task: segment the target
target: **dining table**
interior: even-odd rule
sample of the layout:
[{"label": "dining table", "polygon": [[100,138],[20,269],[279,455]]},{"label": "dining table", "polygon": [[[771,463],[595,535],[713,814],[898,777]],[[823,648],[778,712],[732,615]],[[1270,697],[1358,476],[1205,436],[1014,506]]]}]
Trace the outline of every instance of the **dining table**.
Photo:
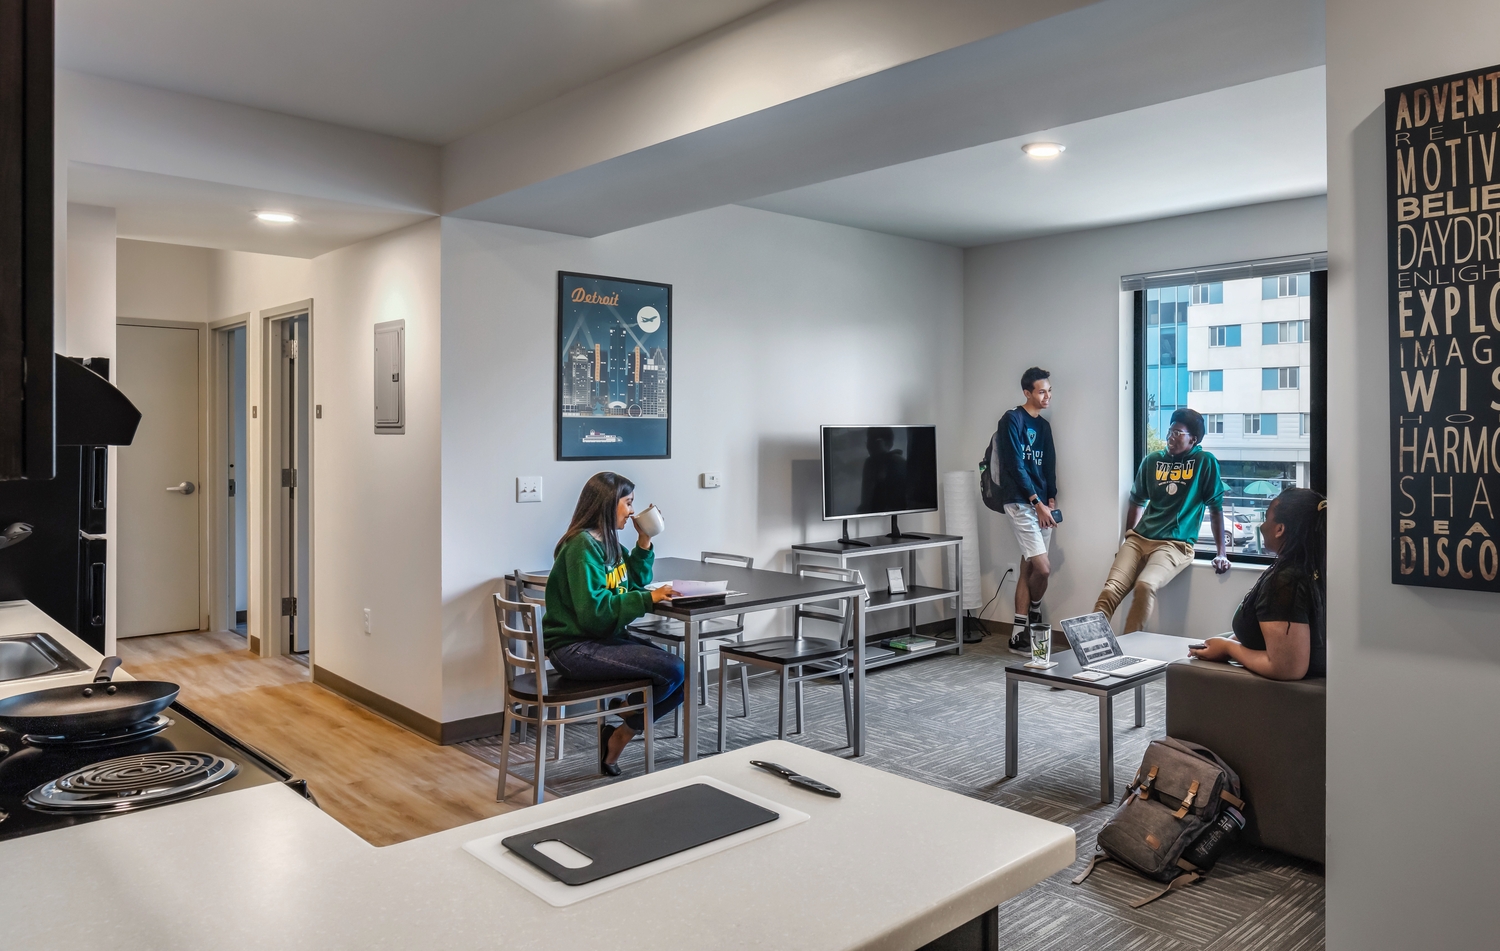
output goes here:
[{"label": "dining table", "polygon": [[650,613],[681,622],[684,628],[683,659],[685,670],[682,734],[684,762],[696,761],[699,751],[699,646],[704,623],[716,618],[793,607],[809,603],[846,600],[853,651],[853,756],[863,755],[865,739],[864,584],[802,577],[787,572],[704,563],[698,560],[676,557],[660,557],[654,561],[653,576],[658,581],[687,580],[711,582],[726,581],[728,594],[721,599],[692,599],[680,604],[669,601],[657,602]]}]

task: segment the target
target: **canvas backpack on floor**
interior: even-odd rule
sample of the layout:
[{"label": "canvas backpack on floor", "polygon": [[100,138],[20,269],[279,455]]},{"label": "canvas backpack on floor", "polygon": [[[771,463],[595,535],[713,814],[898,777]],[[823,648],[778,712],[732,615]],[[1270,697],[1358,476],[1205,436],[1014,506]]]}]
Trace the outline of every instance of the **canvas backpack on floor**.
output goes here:
[{"label": "canvas backpack on floor", "polygon": [[1074,884],[1083,882],[1099,861],[1111,859],[1167,885],[1131,907],[1139,907],[1203,876],[1244,823],[1240,784],[1236,772],[1208,748],[1169,737],[1151,743],[1118,811],[1099,829],[1096,854]]}]

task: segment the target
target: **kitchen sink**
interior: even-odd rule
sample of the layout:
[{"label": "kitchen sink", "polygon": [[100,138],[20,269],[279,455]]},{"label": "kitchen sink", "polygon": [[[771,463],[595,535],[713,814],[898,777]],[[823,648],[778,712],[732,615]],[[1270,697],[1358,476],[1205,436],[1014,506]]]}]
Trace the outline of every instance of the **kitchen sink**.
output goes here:
[{"label": "kitchen sink", "polygon": [[37,632],[0,637],[0,682],[6,682],[88,670],[90,666],[81,661],[46,633]]}]

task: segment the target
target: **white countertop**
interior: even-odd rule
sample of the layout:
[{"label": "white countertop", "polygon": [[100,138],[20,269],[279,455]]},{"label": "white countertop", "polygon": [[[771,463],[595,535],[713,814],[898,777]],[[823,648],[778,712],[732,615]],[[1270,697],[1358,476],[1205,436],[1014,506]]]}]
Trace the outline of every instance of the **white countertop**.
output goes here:
[{"label": "white countertop", "polygon": [[[0,682],[0,698],[46,688],[91,682],[103,655],[30,602],[23,600],[0,602],[0,636],[40,632],[45,632],[87,665],[89,670],[22,680]],[[116,672],[115,679],[134,679],[122,669]]]},{"label": "white countertop", "polygon": [[[265,785],[0,843],[0,926],[7,951],[77,949],[287,949],[398,948],[656,951],[663,949],[915,949],[1071,864],[1076,846],[1071,829],[784,742],[768,742],[385,848],[373,848],[282,785]],[[567,907],[552,907],[462,850],[464,842],[694,775],[710,775],[811,814],[808,821]],[[842,799],[820,797],[747,765],[751,758],[767,758],[806,772],[842,790]]]}]

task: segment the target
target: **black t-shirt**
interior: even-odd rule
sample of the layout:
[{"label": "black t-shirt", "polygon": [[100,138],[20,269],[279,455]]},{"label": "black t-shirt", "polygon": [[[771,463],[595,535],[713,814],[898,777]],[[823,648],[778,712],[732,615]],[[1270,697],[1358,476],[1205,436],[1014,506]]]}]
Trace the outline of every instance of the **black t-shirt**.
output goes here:
[{"label": "black t-shirt", "polygon": [[1266,646],[1259,622],[1287,622],[1308,624],[1310,629],[1310,649],[1308,669],[1305,678],[1326,676],[1326,645],[1322,619],[1316,616],[1312,577],[1297,568],[1286,566],[1268,568],[1239,605],[1233,617],[1232,628],[1238,640],[1252,650],[1265,651]]}]

